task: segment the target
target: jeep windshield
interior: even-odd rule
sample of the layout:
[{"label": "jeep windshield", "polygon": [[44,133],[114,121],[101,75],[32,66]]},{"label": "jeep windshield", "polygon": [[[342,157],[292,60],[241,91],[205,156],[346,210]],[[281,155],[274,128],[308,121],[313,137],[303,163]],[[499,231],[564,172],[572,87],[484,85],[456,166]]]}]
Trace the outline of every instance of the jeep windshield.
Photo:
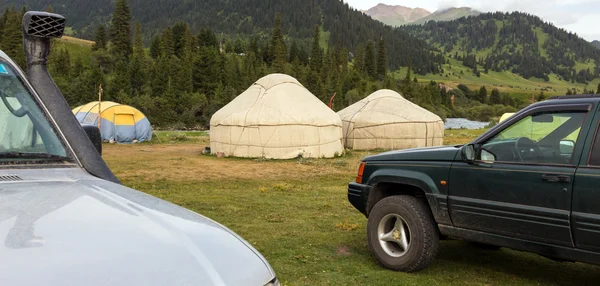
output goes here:
[{"label": "jeep windshield", "polygon": [[15,163],[48,162],[73,161],[67,157],[67,151],[46,117],[39,107],[19,74],[8,62],[0,59],[0,164]]}]

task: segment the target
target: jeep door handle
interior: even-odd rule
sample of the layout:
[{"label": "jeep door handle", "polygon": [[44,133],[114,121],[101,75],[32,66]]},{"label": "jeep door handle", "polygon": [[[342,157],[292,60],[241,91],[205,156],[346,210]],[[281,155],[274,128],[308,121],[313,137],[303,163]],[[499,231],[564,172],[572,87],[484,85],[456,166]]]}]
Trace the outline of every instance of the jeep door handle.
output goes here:
[{"label": "jeep door handle", "polygon": [[569,183],[571,180],[569,176],[563,175],[549,175],[545,174],[547,175],[542,175],[542,179],[549,182],[554,182]]}]

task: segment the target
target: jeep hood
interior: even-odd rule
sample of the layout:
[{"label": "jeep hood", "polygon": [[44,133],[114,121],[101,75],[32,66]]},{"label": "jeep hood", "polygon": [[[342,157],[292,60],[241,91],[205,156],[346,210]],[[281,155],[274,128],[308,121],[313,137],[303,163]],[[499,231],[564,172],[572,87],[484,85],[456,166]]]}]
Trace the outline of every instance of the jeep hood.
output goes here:
[{"label": "jeep hood", "polygon": [[0,285],[264,285],[274,278],[274,273],[263,257],[245,241],[223,226],[205,217],[143,193],[93,177],[78,168],[24,170],[1,170],[0,175],[18,175],[22,181],[0,181],[0,280]]},{"label": "jeep hood", "polygon": [[444,146],[440,147],[436,147],[418,148],[395,151],[387,152],[367,157],[363,161],[436,161],[450,161],[454,160],[458,152],[462,146]]}]

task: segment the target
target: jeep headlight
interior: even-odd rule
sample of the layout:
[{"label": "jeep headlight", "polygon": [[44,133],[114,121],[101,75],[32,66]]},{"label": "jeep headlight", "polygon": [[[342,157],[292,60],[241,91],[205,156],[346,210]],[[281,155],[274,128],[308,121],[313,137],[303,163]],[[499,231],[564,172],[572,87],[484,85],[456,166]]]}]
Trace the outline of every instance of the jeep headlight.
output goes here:
[{"label": "jeep headlight", "polygon": [[280,286],[280,284],[277,278],[276,277],[274,278],[264,286]]}]

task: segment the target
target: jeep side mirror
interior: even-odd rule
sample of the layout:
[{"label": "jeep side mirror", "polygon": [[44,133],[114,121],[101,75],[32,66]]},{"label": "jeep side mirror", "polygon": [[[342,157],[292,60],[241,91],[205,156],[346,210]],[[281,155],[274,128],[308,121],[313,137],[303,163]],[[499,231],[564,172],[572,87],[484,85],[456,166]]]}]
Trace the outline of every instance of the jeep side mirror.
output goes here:
[{"label": "jeep side mirror", "polygon": [[475,146],[474,144],[471,144],[464,146],[461,151],[462,153],[462,158],[465,162],[470,163],[474,162],[475,160],[475,154],[476,154],[475,150]]},{"label": "jeep side mirror", "polygon": [[562,140],[561,142],[560,140],[559,150],[561,154],[572,154],[574,150],[575,144],[576,143],[572,140]]},{"label": "jeep side mirror", "polygon": [[95,148],[101,156],[102,152],[102,140],[101,133],[98,127],[93,125],[82,125],[82,126],[88,137],[93,144]]}]

